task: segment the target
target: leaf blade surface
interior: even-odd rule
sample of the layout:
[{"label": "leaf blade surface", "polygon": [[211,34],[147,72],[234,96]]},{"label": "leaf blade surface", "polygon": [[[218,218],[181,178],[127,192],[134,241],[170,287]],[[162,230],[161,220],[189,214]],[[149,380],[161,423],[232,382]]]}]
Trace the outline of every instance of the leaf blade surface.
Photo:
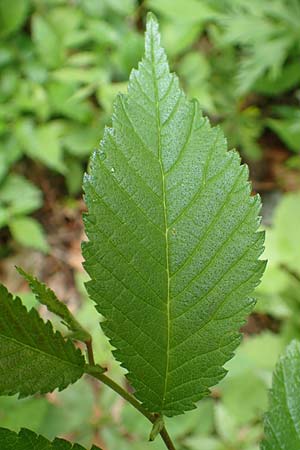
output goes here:
[{"label": "leaf blade surface", "polygon": [[161,46],[157,22],[151,14],[147,23],[145,55],[137,70],[131,72],[128,94],[118,96],[115,103],[112,128],[107,128],[99,151],[92,157],[90,171],[86,177],[84,185],[89,212],[85,219],[89,242],[83,245],[86,268],[92,280],[87,284],[89,293],[106,320],[101,324],[115,349],[114,355],[129,371],[128,378],[136,390],[136,395],[148,410],[171,416],[193,408],[195,402],[208,393],[208,388],[218,382],[225,372],[222,366],[230,358],[239,341],[238,329],[255,303],[248,296],[259,281],[265,265],[257,260],[262,251],[264,235],[257,232],[260,201],[258,197],[250,197],[247,168],[240,165],[240,160],[236,152],[227,152],[226,142],[220,130],[211,128],[207,120],[201,116],[196,102],[189,102],[180,88],[177,77],[170,73],[166,56]]}]

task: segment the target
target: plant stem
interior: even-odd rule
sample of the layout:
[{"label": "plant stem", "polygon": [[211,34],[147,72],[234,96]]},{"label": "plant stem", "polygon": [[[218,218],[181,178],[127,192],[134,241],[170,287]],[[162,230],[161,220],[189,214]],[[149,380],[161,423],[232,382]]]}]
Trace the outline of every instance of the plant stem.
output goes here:
[{"label": "plant stem", "polygon": [[94,366],[95,364],[93,350],[92,343],[92,339],[88,339],[90,340],[85,341],[86,347],[87,347],[88,359],[90,365]]},{"label": "plant stem", "polygon": [[[156,415],[149,413],[137,399],[109,377],[103,373],[100,367],[98,372],[96,364],[95,366],[92,344],[92,341],[90,340],[86,341],[86,345],[88,354],[89,365],[86,365],[85,372],[105,384],[118,394],[124,399],[128,402],[153,424],[156,420]],[[159,432],[163,440],[168,450],[176,450],[176,449],[165,427]]]}]

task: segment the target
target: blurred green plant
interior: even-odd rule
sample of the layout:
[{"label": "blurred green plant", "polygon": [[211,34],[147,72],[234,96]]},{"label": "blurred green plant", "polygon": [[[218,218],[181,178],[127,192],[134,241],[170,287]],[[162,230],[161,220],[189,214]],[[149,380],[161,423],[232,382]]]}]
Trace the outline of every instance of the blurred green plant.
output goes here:
[{"label": "blurred green plant", "polygon": [[285,194],[275,210],[272,226],[267,227],[266,239],[265,244],[266,248],[264,256],[268,259],[269,263],[261,284],[257,290],[258,300],[256,309],[260,312],[269,314],[282,322],[280,337],[285,344],[288,344],[292,338],[300,339],[300,248],[298,244],[299,238],[300,216],[300,192]]},{"label": "blurred green plant", "polygon": [[8,225],[13,237],[20,243],[46,252],[48,248],[41,226],[32,218],[25,217],[40,208],[42,204],[42,192],[28,180],[16,172],[20,171],[20,160],[26,158],[26,164],[31,168],[39,164],[63,176],[70,195],[80,193],[83,173],[87,160],[93,148],[97,147],[104,123],[111,111],[111,101],[117,91],[125,89],[130,68],[136,65],[141,55],[143,39],[133,22],[127,22],[124,18],[134,12],[135,1],[98,2],[87,0],[72,4],[68,1],[32,0],[10,2],[6,0],[0,0],[0,103],[0,228]]},{"label": "blurred green plant", "polygon": [[[241,0],[205,1],[195,1],[191,4],[194,14],[185,13],[185,0],[175,0],[171,9],[169,0],[149,0],[148,4],[162,16],[162,22],[167,50],[176,57],[176,62],[184,73],[187,93],[198,98],[203,109],[213,118],[224,126],[230,145],[239,147],[249,159],[258,159],[261,155],[261,149],[258,141],[266,126],[271,126],[271,120],[265,120],[265,116],[272,116],[272,102],[276,103],[281,96],[289,95],[282,101],[297,105],[294,110],[298,115],[300,109],[298,92],[300,81],[299,59],[300,55],[299,36],[300,6],[298,0],[271,0],[267,2]],[[283,137],[283,123],[280,131],[275,125],[272,130],[281,138],[288,148],[299,153],[300,147],[291,137]],[[295,119],[291,127],[295,134],[297,126]],[[171,11],[177,10],[182,13],[174,15]],[[176,45],[176,39],[184,44]]]}]

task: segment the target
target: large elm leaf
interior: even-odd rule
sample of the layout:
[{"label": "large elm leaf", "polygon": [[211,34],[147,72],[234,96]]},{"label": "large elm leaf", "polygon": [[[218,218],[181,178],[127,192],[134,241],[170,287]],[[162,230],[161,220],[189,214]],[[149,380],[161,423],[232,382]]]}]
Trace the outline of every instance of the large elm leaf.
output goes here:
[{"label": "large elm leaf", "polygon": [[300,343],[294,340],[289,345],[277,364],[273,376],[272,388],[269,395],[269,412],[266,414],[264,422],[266,436],[261,447],[262,450],[295,450],[300,448],[300,352]]},{"label": "large elm leaf", "polygon": [[61,390],[78,380],[83,374],[85,361],[81,353],[70,340],[65,340],[59,332],[54,332],[50,322],[45,323],[34,308],[28,312],[19,299],[13,299],[4,286],[0,285],[0,395],[12,395],[19,393],[22,397],[38,393],[50,392],[57,388]]},{"label": "large elm leaf", "polygon": [[[57,438],[52,442],[42,436],[38,435],[31,431],[26,429],[22,429],[18,434],[14,432],[4,428],[0,428],[0,434],[1,450],[85,450],[81,445],[77,444],[73,444],[65,440]],[[92,446],[90,450],[100,450],[99,447]]]},{"label": "large elm leaf", "polygon": [[102,327],[115,348],[114,355],[128,371],[128,378],[135,389],[135,395],[149,411],[171,416],[193,408],[196,401],[208,394],[210,386],[215,385],[225,374],[224,363],[231,358],[240,340],[239,329],[255,302],[248,296],[258,283],[264,269],[264,263],[258,260],[263,248],[264,235],[257,232],[260,201],[257,196],[251,197],[247,166],[240,166],[240,158],[235,151],[227,151],[226,142],[220,128],[211,128],[207,119],[202,117],[196,101],[188,101],[179,86],[177,77],[170,73],[165,53],[161,46],[157,21],[149,14],[147,23],[145,55],[137,70],[132,71],[127,95],[119,95],[115,102],[111,128],[107,128],[99,150],[94,153],[84,185],[89,214],[85,217],[86,230],[89,240],[83,247],[86,268],[92,280],[87,284],[89,295],[96,302],[98,311],[105,317]]}]

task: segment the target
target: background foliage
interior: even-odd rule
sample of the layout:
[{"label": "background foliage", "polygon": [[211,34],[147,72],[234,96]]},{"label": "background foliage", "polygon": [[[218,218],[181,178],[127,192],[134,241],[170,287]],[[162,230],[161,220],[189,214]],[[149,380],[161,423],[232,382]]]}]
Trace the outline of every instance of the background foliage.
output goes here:
[{"label": "background foliage", "polygon": [[[276,359],[286,344],[294,337],[300,337],[300,255],[299,250],[300,190],[300,65],[300,0],[271,0],[267,2],[240,0],[143,0],[0,0],[0,228],[1,282],[9,284],[10,276],[7,267],[17,263],[42,276],[68,301],[94,336],[98,359],[118,379],[121,369],[111,360],[109,347],[100,330],[91,304],[85,301],[83,282],[86,277],[81,268],[80,253],[82,203],[80,199],[82,176],[90,153],[98,144],[112,111],[112,102],[117,92],[125,90],[131,68],[135,67],[142,54],[144,19],[149,9],[159,16],[163,41],[170,59],[171,68],[177,72],[189,97],[196,97],[206,115],[223,127],[231,146],[236,146],[250,165],[254,187],[264,198],[264,226],[268,227],[266,253],[269,264],[262,283],[257,292],[258,300],[256,311],[245,328],[246,337],[233,361],[228,364],[229,374],[213,393],[213,397],[201,402],[198,409],[170,422],[169,429],[183,450],[257,450],[262,434],[262,416],[267,407],[267,391]],[[145,449],[148,424],[112,393],[84,379],[61,393],[17,402],[15,398],[0,398],[0,425],[17,431],[21,425],[43,434],[50,439],[59,434],[88,446],[92,441],[105,449]],[[17,278],[11,289],[20,292],[29,307],[34,301]],[[155,450],[163,448],[158,440],[148,446]],[[23,245],[38,250],[24,253]]]}]

